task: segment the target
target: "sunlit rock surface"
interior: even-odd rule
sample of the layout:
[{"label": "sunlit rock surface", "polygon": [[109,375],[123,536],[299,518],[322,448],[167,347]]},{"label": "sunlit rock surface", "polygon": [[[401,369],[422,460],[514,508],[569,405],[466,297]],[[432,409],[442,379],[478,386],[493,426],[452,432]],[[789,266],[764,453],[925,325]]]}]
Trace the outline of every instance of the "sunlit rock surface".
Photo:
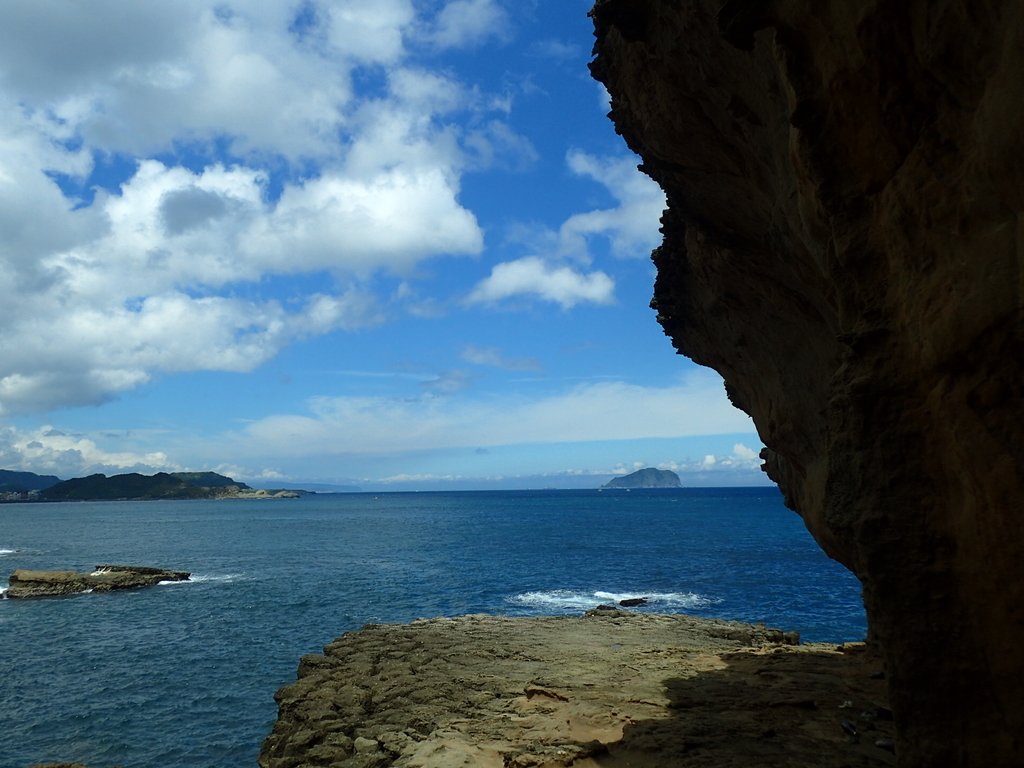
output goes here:
[{"label": "sunlit rock surface", "polygon": [[191,573],[142,566],[122,565],[97,565],[94,572],[54,571],[18,569],[11,574],[5,596],[11,599],[28,599],[46,597],[58,597],[89,592],[104,592],[153,586],[165,582],[188,581]]},{"label": "sunlit rock surface", "polygon": [[323,654],[302,657],[296,682],[278,691],[279,716],[259,755],[261,768],[456,768],[560,768],[711,766],[719,768],[796,765],[808,768],[870,768],[892,765],[892,725],[876,660],[863,646],[792,645],[789,634],[759,626],[687,617],[632,613],[605,607],[582,617],[513,618],[481,615],[365,627],[329,643]]},{"label": "sunlit rock surface", "polygon": [[1024,755],[1024,578],[1024,254],[1024,2],[891,0],[744,2],[733,1],[599,0],[593,12],[598,37],[593,72],[611,92],[613,122],[667,194],[654,303],[661,323],[679,351],[723,373],[731,399],[753,417],[765,446],[767,470],[828,553],[850,567],[863,582],[872,635],[885,653],[901,765],[1013,765]]}]

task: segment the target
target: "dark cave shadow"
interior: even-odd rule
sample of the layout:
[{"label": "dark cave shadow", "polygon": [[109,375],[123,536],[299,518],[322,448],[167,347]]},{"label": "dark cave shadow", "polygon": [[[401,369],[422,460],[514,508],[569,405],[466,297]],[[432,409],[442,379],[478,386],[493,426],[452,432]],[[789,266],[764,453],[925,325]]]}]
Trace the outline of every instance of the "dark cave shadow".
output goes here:
[{"label": "dark cave shadow", "polygon": [[611,768],[630,766],[820,766],[854,768],[895,765],[895,755],[875,742],[895,739],[879,658],[858,644],[841,653],[808,650],[768,652],[739,651],[722,655],[727,668],[705,672],[687,678],[671,677],[662,681],[668,698],[667,717],[633,721],[625,727],[621,741],[608,744],[608,753],[594,757],[594,764]]}]

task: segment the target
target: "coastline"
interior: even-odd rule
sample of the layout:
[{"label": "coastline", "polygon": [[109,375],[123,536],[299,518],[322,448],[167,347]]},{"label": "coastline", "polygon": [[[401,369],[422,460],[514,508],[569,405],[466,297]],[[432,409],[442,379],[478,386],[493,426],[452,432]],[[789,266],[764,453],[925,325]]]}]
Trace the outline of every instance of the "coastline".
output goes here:
[{"label": "coastline", "polygon": [[472,766],[501,768],[535,766],[707,766],[792,765],[832,767],[894,765],[893,732],[879,659],[862,644],[792,644],[792,635],[760,626],[678,615],[643,614],[602,607],[581,617],[513,618],[479,615],[363,627],[328,644],[323,654],[302,657],[296,682],[278,691],[279,717],[260,754],[260,768],[342,765],[350,768]]}]

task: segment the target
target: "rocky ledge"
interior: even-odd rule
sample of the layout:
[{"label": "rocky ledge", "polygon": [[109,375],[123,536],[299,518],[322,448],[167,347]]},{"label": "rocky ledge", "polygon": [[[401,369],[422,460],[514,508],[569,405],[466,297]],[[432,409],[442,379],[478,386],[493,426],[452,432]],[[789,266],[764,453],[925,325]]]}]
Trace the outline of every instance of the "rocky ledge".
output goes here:
[{"label": "rocky ledge", "polygon": [[190,579],[191,573],[140,566],[102,564],[91,573],[81,573],[70,571],[52,571],[17,569],[9,577],[9,588],[4,595],[9,598],[21,599],[62,596],[87,592],[103,592],[152,586],[164,581],[185,581]]},{"label": "rocky ledge", "polygon": [[677,616],[640,614],[605,607],[582,617],[508,618],[479,615],[418,621],[404,625],[371,625],[335,640],[322,654],[303,657],[296,683],[278,691],[279,717],[258,761],[261,768],[414,766],[418,767],[633,766],[877,766],[893,764],[891,720],[878,661],[864,646],[792,645],[793,636],[766,627]]}]

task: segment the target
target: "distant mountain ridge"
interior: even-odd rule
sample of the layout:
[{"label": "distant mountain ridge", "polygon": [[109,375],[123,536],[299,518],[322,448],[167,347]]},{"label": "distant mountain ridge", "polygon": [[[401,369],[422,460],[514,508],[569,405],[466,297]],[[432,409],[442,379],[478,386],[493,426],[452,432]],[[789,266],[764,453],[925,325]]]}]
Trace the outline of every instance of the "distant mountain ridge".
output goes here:
[{"label": "distant mountain ridge", "polygon": [[0,501],[8,502],[29,501],[70,501],[214,499],[225,498],[292,498],[309,494],[306,490],[289,489],[257,490],[244,483],[212,471],[161,473],[150,475],[131,473],[108,476],[99,473],[79,478],[62,481],[57,476],[44,476],[29,472],[0,470]]},{"label": "distant mountain ridge", "polygon": [[62,482],[57,476],[39,475],[35,473],[0,469],[0,492],[19,492],[40,491]]},{"label": "distant mountain ridge", "polygon": [[661,470],[654,468],[645,468],[624,476],[614,478],[605,484],[602,488],[678,488],[682,486],[678,475],[670,470]]},{"label": "distant mountain ridge", "polygon": [[241,491],[252,490],[248,485],[213,472],[190,472],[168,473],[161,472],[151,476],[133,473],[110,476],[99,474],[63,481],[43,490],[40,495],[44,500],[143,500],[166,499],[204,499],[236,494]]}]

